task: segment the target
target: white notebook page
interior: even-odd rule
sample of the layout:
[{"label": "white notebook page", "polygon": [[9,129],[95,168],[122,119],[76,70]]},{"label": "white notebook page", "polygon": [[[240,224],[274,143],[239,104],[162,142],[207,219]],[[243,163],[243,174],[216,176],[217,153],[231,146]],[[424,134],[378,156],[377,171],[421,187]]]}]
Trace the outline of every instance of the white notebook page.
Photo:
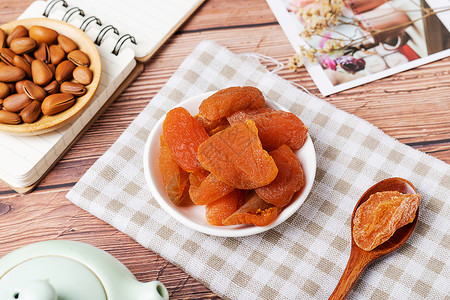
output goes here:
[{"label": "white notebook page", "polygon": [[103,24],[111,24],[118,28],[121,35],[129,33],[135,37],[137,45],[127,43],[135,52],[137,57],[143,57],[154,51],[156,47],[160,44],[174,27],[188,16],[192,10],[199,6],[205,0],[109,0],[105,1],[91,0],[73,0],[67,1],[69,5],[81,7],[86,15],[94,15],[100,18]]},{"label": "white notebook page", "polygon": [[[91,16],[97,16],[101,21],[103,26],[99,26],[94,22],[90,23],[86,31],[87,35],[94,41],[104,26],[112,25],[118,29],[120,35],[115,35],[112,30],[108,31],[98,49],[101,57],[102,65],[102,75],[99,88],[91,105],[78,119],[58,130],[43,135],[27,137],[21,137],[0,133],[0,178],[11,186],[16,187],[25,187],[33,184],[45,173],[60,155],[64,151],[131,72],[136,65],[135,57],[144,57],[155,50],[166,38],[203,0],[99,0],[66,0],[68,7],[62,7],[62,1],[56,2],[48,17],[60,20],[70,8],[78,7],[83,10],[85,16],[80,16],[77,11],[71,15],[69,22],[79,28],[85,19]],[[52,1],[34,1],[18,19],[37,17],[42,17],[46,7]],[[117,57],[111,53],[119,37],[126,34],[132,34],[136,41],[136,45],[132,44],[130,40],[126,40]]]}]

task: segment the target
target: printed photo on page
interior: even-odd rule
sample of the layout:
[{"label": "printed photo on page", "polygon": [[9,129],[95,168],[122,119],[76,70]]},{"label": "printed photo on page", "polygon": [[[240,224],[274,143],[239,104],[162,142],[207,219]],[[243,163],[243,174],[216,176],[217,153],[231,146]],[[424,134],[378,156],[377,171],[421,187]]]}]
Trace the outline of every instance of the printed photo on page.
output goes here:
[{"label": "printed photo on page", "polygon": [[321,93],[325,96],[369,82],[446,57],[450,55],[450,0],[266,0],[294,49],[289,65],[293,69],[300,67],[304,64]]}]

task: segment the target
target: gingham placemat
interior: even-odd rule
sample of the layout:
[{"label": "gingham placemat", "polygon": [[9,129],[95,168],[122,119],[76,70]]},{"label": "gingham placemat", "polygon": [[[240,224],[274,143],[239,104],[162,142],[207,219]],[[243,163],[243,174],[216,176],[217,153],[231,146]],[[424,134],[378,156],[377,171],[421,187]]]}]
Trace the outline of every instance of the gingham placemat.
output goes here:
[{"label": "gingham placemat", "polygon": [[[395,253],[369,266],[350,294],[352,299],[450,299],[450,166],[441,161],[394,140],[369,123],[334,107],[327,102],[302,92],[288,82],[271,73],[254,59],[243,55],[236,55],[210,41],[201,42],[186,59],[173,76],[117,141],[87,172],[67,195],[71,201],[130,236],[144,246],[156,252],[202,282],[214,292],[226,299],[326,299],[334,289],[346,265],[351,246],[350,217],[355,204],[365,190],[375,183],[388,177],[398,176],[410,180],[422,195],[419,220],[415,231],[406,244]],[[159,118],[180,101],[204,92],[238,85],[253,85],[262,90],[266,97],[281,104],[300,117],[308,127],[317,152],[317,171],[316,180],[311,193],[300,209],[284,223],[264,233],[241,238],[225,238],[210,236],[189,229],[166,214],[152,197],[145,181],[142,162],[144,145],[152,128]]]}]

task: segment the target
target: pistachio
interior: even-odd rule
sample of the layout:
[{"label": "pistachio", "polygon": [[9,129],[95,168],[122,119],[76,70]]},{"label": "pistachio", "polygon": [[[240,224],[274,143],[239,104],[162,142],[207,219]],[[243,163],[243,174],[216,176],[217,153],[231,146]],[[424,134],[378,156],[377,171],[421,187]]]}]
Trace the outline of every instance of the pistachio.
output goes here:
[{"label": "pistachio", "polygon": [[3,110],[0,110],[0,123],[15,125],[21,123],[21,119],[19,115],[18,114]]},{"label": "pistachio", "polygon": [[35,59],[41,60],[43,62],[47,64],[50,62],[50,57],[49,48],[46,43],[41,43],[37,46],[39,47],[33,52]]},{"label": "pistachio", "polygon": [[90,63],[90,60],[88,55],[82,51],[80,50],[73,50],[75,51],[72,51],[68,54],[67,58],[76,65],[79,66],[85,66],[89,67]]},{"label": "pistachio", "polygon": [[11,112],[18,112],[32,102],[32,101],[26,94],[22,93],[20,94],[14,94],[9,96],[4,99],[3,103],[3,107],[7,110]]},{"label": "pistachio", "polygon": [[9,47],[11,42],[11,41],[17,38],[23,37],[27,37],[28,35],[28,31],[23,25],[19,25],[15,27],[8,36],[6,42]]},{"label": "pistachio", "polygon": [[68,37],[64,35],[59,35],[57,39],[59,44],[66,53],[70,53],[70,52],[75,50],[79,48],[78,47],[76,43],[71,39]]},{"label": "pistachio", "polygon": [[51,63],[55,65],[57,65],[63,61],[65,57],[66,53],[65,52],[60,46],[56,45],[52,45],[49,47],[50,59]]},{"label": "pistachio", "polygon": [[8,86],[10,90],[10,94],[12,94],[16,92],[15,85],[14,83],[7,83]]},{"label": "pistachio", "polygon": [[21,38],[16,38],[11,41],[10,45],[10,49],[17,54],[21,55],[22,54],[30,52],[36,48],[37,44],[35,40],[29,37],[19,37]]},{"label": "pistachio", "polygon": [[22,80],[15,83],[15,91],[18,93],[24,93],[24,91],[23,87],[26,80]]},{"label": "pistachio", "polygon": [[6,43],[6,40],[7,36],[5,32],[0,28],[0,48],[1,48],[5,47]]},{"label": "pistachio", "polygon": [[8,48],[1,48],[0,51],[0,57],[1,61],[8,65],[12,65],[14,64],[13,60],[15,55],[16,55],[13,51]]},{"label": "pistachio", "polygon": [[48,64],[48,66],[51,71],[54,77],[56,69],[56,68],[54,64]]},{"label": "pistachio", "polygon": [[26,75],[25,71],[23,69],[13,66],[2,66],[4,67],[0,67],[0,81],[2,82],[9,83],[18,81],[24,79]]},{"label": "pistachio", "polygon": [[32,76],[34,83],[45,86],[46,85],[52,80],[53,76],[53,74],[49,67],[43,62],[39,60],[34,60],[31,65],[32,72]]},{"label": "pistachio", "polygon": [[10,93],[10,91],[8,85],[2,82],[0,82],[0,99],[3,99],[7,97]]},{"label": "pistachio", "polygon": [[26,53],[24,55],[23,53],[23,57],[31,66],[31,64],[34,59],[33,57]]},{"label": "pistachio", "polygon": [[62,62],[56,67],[55,74],[55,79],[60,83],[70,79],[72,77],[72,73],[73,73],[76,67],[73,63],[67,60],[66,60]]},{"label": "pistachio", "polygon": [[66,81],[67,82],[63,82],[60,87],[60,91],[63,93],[68,93],[78,97],[82,96],[86,94],[87,90],[85,86],[79,83]]},{"label": "pistachio", "polygon": [[23,58],[21,56],[17,55],[14,58],[14,66],[18,67],[24,70],[28,78],[30,78],[32,77],[31,68],[30,64]]},{"label": "pistachio", "polygon": [[77,66],[73,72],[73,78],[78,82],[84,85],[89,85],[92,81],[93,77],[93,73],[88,67],[84,66]]},{"label": "pistachio", "polygon": [[20,113],[20,116],[25,123],[32,123],[37,120],[41,112],[41,103],[35,100],[34,101],[24,108],[22,110]]},{"label": "pistachio", "polygon": [[43,88],[45,92],[49,95],[57,93],[59,93],[60,89],[60,84],[55,80]]},{"label": "pistachio", "polygon": [[43,100],[41,108],[44,115],[52,115],[63,111],[67,109],[73,105],[75,101],[75,97],[71,94],[63,93],[58,93],[56,94],[50,95],[48,96]]},{"label": "pistachio", "polygon": [[58,34],[55,30],[45,27],[39,26],[31,26],[29,32],[29,36],[34,39],[35,39],[37,43],[45,43],[48,45],[54,44],[57,40]]},{"label": "pistachio", "polygon": [[30,98],[34,100],[41,101],[46,97],[46,93],[44,89],[41,87],[32,82],[33,81],[26,80],[23,85],[23,89],[25,94]]}]

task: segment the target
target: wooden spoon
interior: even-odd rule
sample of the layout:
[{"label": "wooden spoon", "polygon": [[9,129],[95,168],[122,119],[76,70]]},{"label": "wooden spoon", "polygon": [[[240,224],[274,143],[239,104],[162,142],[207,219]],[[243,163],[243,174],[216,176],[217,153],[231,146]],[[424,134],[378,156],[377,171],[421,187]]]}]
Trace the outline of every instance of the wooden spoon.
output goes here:
[{"label": "wooden spoon", "polygon": [[[416,226],[419,211],[417,210],[414,221],[398,229],[391,238],[374,249],[370,251],[366,251],[358,247],[355,242],[352,235],[352,240],[351,253],[346,267],[341,278],[329,299],[345,299],[351,290],[356,281],[367,266],[373,261],[397,249],[406,242]],[[351,229],[353,233],[353,221],[357,208],[369,198],[373,194],[377,192],[388,191],[398,191],[404,194],[417,194],[416,190],[410,182],[401,178],[389,178],[375,184],[364,193],[355,206],[352,216]]]}]

